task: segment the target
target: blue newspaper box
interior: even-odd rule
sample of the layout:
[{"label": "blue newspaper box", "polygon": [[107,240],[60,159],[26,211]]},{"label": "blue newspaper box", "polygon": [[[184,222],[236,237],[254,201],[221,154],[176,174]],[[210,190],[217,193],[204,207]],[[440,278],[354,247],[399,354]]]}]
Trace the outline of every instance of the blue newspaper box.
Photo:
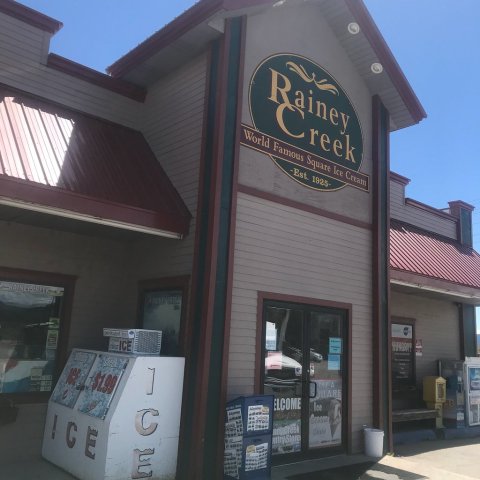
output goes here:
[{"label": "blue newspaper box", "polygon": [[[273,395],[256,395],[252,396],[239,397],[230,401],[227,403],[225,420],[226,428],[228,423],[233,428],[232,422],[236,422],[238,434],[245,436],[271,433],[273,425]],[[243,424],[240,430],[239,420]]]},{"label": "blue newspaper box", "polygon": [[258,395],[246,397],[240,397],[228,402],[225,415],[225,440],[224,463],[224,478],[241,480],[270,479],[273,417],[273,395]]}]

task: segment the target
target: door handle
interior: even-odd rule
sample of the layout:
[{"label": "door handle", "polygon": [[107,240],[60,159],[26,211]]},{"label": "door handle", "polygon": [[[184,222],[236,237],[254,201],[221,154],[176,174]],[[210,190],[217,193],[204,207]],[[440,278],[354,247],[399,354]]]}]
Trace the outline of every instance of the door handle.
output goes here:
[{"label": "door handle", "polygon": [[[317,383],[313,381],[309,381],[309,398],[311,399],[316,398],[317,394]],[[312,393],[312,386],[314,387],[313,390],[313,396]]]},{"label": "door handle", "polygon": [[303,389],[302,382],[296,382],[295,385],[295,391],[294,395],[298,397],[302,397],[303,395]]}]

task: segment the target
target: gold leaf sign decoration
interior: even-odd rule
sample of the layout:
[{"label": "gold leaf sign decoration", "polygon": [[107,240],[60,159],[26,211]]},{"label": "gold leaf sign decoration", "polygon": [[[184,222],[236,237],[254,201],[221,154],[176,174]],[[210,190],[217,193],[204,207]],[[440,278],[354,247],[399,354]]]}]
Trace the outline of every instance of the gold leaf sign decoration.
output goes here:
[{"label": "gold leaf sign decoration", "polygon": [[285,64],[290,70],[298,74],[305,82],[310,83],[314,83],[319,90],[327,91],[335,95],[339,94],[337,87],[332,84],[326,83],[327,79],[317,80],[314,72],[310,76],[302,65],[298,65],[291,61],[290,61]]}]

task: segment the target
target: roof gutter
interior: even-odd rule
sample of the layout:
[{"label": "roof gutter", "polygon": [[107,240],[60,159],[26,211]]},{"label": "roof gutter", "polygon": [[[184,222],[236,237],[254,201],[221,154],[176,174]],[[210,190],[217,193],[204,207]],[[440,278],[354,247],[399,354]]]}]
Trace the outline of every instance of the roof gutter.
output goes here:
[{"label": "roof gutter", "polygon": [[480,304],[480,292],[474,292],[471,290],[463,292],[456,288],[449,289],[446,287],[437,287],[423,284],[413,281],[407,281],[398,279],[390,278],[390,283],[394,285],[406,287],[422,291],[457,297],[460,298],[469,300],[476,304]]},{"label": "roof gutter", "polygon": [[155,228],[112,219],[103,218],[92,215],[79,213],[69,210],[25,202],[18,200],[14,200],[0,196],[0,205],[3,205],[35,212],[91,223],[140,233],[173,239],[183,239],[182,233]]}]

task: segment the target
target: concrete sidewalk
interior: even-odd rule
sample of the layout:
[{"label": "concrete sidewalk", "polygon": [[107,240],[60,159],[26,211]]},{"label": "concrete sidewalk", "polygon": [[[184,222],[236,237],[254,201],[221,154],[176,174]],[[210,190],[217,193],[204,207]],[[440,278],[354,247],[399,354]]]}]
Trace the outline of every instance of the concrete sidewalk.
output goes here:
[{"label": "concrete sidewalk", "polygon": [[[394,480],[463,480],[480,479],[480,438],[471,438],[469,439],[441,440],[430,441],[406,445],[400,445],[395,448],[395,456],[386,455],[362,475],[351,480],[371,480],[375,479]],[[350,464],[372,461],[372,459],[363,455],[341,456],[304,462],[302,466],[296,465],[287,465],[272,468],[272,480],[286,480],[291,476],[303,474],[310,472],[319,472]],[[335,479],[333,471],[330,478]]]},{"label": "concrete sidewalk", "polygon": [[[361,476],[357,480],[371,480],[375,479],[394,480],[463,480],[480,479],[480,437],[469,439],[443,440],[430,441],[396,447],[396,455],[383,457]],[[0,466],[0,480],[76,480],[70,475],[39,457],[29,462],[10,464]],[[309,461],[300,464],[285,465],[272,468],[272,480],[285,480],[294,475],[311,472],[319,472],[347,465],[372,461],[372,459],[363,455],[339,456]]]},{"label": "concrete sidewalk", "polygon": [[400,468],[433,480],[453,480],[480,479],[480,438],[472,438],[468,439],[460,439],[429,441],[413,444],[396,446],[396,457],[385,457],[378,463],[388,465],[395,465]]}]

